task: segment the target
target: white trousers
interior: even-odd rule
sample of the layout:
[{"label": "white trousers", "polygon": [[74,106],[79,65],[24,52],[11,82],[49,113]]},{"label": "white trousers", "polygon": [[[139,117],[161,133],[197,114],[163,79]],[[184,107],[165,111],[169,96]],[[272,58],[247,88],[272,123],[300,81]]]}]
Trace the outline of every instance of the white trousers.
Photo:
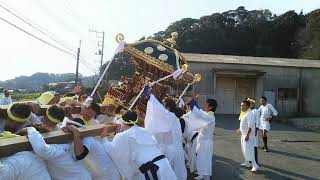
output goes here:
[{"label": "white trousers", "polygon": [[191,174],[192,173],[196,171],[196,152],[197,142],[195,138],[193,142],[194,143],[190,142],[187,145],[187,153],[188,161],[188,165],[190,169]]},{"label": "white trousers", "polygon": [[206,175],[211,176],[212,174],[212,166],[213,148],[213,140],[207,139],[198,139],[196,151],[197,151],[196,164],[197,171],[199,175],[205,176]]},{"label": "white trousers", "polygon": [[246,135],[241,135],[241,147],[242,151],[245,161],[251,161],[251,162],[255,161],[254,153],[255,137],[256,136],[249,136],[249,140],[247,141],[245,141],[245,139]]}]

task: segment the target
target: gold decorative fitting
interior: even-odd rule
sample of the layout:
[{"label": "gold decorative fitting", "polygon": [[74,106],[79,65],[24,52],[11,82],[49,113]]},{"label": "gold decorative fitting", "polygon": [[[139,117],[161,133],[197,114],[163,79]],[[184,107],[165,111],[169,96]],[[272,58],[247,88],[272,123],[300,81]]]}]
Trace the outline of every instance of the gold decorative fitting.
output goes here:
[{"label": "gold decorative fitting", "polygon": [[160,45],[158,45],[157,48],[159,51],[165,51],[166,49],[164,46]]},{"label": "gold decorative fitting", "polygon": [[181,70],[182,74],[186,73],[187,72],[189,67],[188,66],[187,64],[183,64],[183,67],[182,65]]},{"label": "gold decorative fitting", "polygon": [[152,54],[154,51],[155,50],[151,47],[146,47],[144,50],[144,52],[148,54]]},{"label": "gold decorative fitting", "polygon": [[194,81],[197,82],[201,81],[202,76],[200,76],[202,75],[198,73],[194,75]]},{"label": "gold decorative fitting", "polygon": [[120,33],[118,34],[117,34],[115,38],[117,43],[119,43],[124,40],[124,35]]},{"label": "gold decorative fitting", "polygon": [[165,54],[161,54],[160,53],[159,58],[161,61],[166,61],[168,58],[169,57]]},{"label": "gold decorative fitting", "polygon": [[178,37],[178,33],[176,32],[172,32],[171,34],[171,38],[166,39],[166,41],[170,43],[170,46],[173,48],[176,44],[176,40]]}]

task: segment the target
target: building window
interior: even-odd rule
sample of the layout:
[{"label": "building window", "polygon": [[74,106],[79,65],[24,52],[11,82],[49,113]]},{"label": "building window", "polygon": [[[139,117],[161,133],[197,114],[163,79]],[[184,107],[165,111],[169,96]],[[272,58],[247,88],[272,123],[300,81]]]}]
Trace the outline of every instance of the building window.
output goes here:
[{"label": "building window", "polygon": [[282,100],[297,99],[297,88],[278,88],[278,99]]}]

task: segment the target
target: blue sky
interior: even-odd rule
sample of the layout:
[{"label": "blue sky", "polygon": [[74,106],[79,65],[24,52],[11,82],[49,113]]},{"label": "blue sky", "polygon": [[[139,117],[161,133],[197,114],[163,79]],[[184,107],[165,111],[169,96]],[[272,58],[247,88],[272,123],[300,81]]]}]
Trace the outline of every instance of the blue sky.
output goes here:
[{"label": "blue sky", "polygon": [[[95,73],[99,66],[99,57],[95,55],[97,48],[97,38],[95,33],[89,32],[89,29],[94,29],[106,32],[105,47],[105,56],[104,61],[108,60],[111,56],[117,45],[113,37],[118,33],[124,34],[127,42],[131,42],[143,36],[148,36],[160,30],[163,30],[172,22],[188,17],[197,18],[217,12],[222,12],[242,6],[249,10],[256,9],[269,9],[276,14],[280,14],[290,10],[309,12],[320,7],[320,0],[211,0],[160,0],[156,1],[146,0],[41,0],[0,0],[0,4],[5,6],[16,13],[59,41],[69,48],[76,50],[80,40],[82,40],[81,49],[81,56],[91,68],[91,70],[82,64],[80,64],[80,73],[84,75],[91,75]],[[0,80],[12,79],[17,76],[24,75],[30,75],[36,72],[63,73],[75,72],[75,57],[66,54],[36,40],[17,30],[0,20],[0,60],[1,66],[0,73]],[[46,40],[55,44],[55,42],[30,27],[0,8],[0,17],[5,19]]]}]

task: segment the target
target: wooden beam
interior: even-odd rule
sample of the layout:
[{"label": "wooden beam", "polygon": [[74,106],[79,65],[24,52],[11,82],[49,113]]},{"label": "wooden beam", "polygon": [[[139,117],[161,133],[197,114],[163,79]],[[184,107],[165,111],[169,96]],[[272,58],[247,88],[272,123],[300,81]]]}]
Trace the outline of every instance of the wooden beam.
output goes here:
[{"label": "wooden beam", "polygon": [[[31,151],[32,147],[28,140],[29,139],[25,136],[19,136],[21,137],[17,137],[5,139],[0,139],[0,157],[4,157],[9,156],[21,151]],[[47,144],[62,144],[71,142],[73,140],[73,136],[71,133],[67,132],[68,133],[61,131],[54,131],[42,134]],[[104,125],[99,125],[101,124],[97,125],[87,126],[80,128],[78,128],[82,137],[93,136],[100,136],[102,129],[106,127],[108,128],[108,132],[115,132],[116,128],[116,125],[112,124]]]}]

